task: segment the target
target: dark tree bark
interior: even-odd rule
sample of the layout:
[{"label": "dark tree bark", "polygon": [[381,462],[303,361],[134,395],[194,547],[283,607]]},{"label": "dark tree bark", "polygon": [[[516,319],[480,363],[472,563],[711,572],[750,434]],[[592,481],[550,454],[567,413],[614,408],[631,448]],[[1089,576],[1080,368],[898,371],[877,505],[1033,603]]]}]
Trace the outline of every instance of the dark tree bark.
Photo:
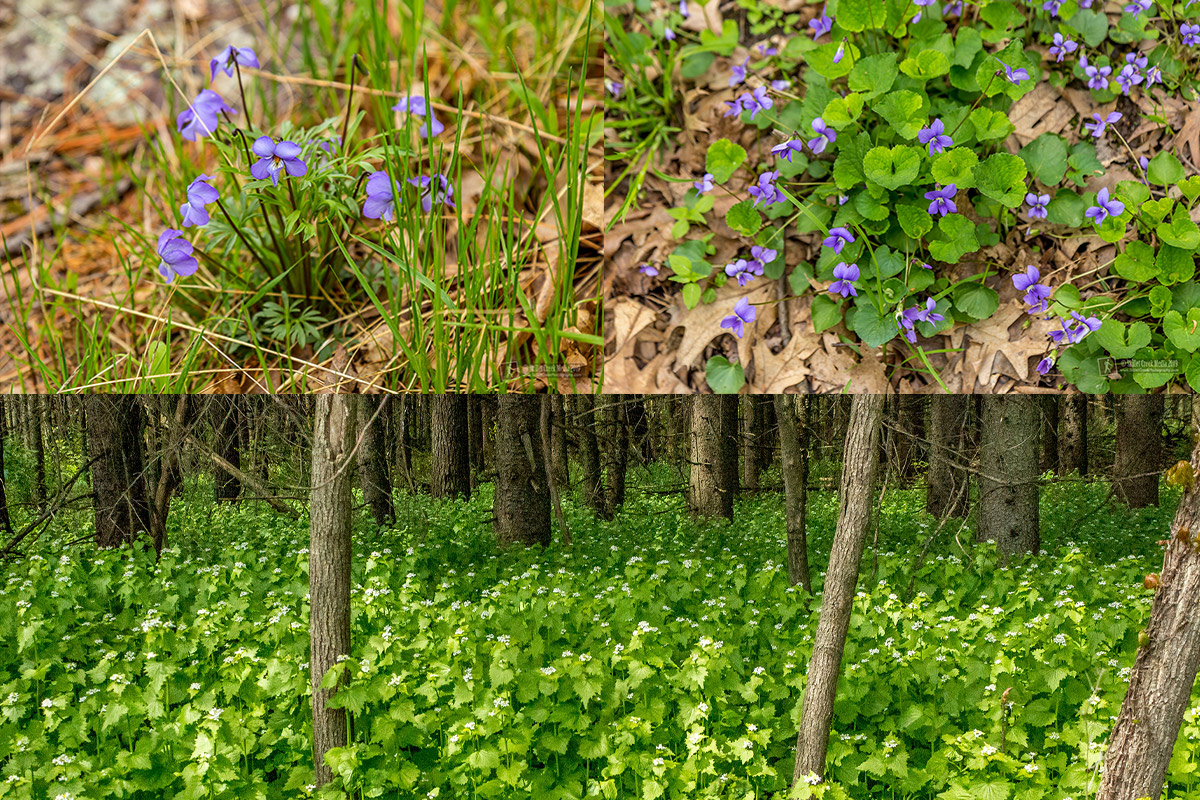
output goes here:
[{"label": "dark tree bark", "polygon": [[1041,402],[1042,428],[1040,469],[1043,473],[1048,472],[1059,473],[1058,458],[1059,443],[1058,438],[1059,416],[1059,401],[1057,395],[1046,395]]},{"label": "dark tree bark", "polygon": [[579,444],[579,455],[583,478],[582,484],[585,503],[601,518],[610,519],[606,503],[598,444],[596,435],[597,419],[595,398],[590,395],[579,395],[574,398],[575,404],[575,427]]},{"label": "dark tree bark", "polygon": [[871,523],[877,467],[878,445],[884,395],[856,395],[852,397],[841,482],[839,519],[831,549],[830,561],[824,584],[819,620],[802,701],[800,728],[797,740],[793,783],[814,774],[823,779],[834,704],[841,663],[866,535]]},{"label": "dark tree bark", "polygon": [[96,545],[103,548],[132,544],[140,533],[148,533],[151,529],[150,511],[144,473],[143,437],[144,423],[141,405],[136,397],[128,395],[90,396],[87,435],[91,457],[98,459],[91,469],[94,497]]},{"label": "dark tree bark", "polygon": [[431,493],[434,498],[470,497],[470,474],[467,429],[467,399],[465,395],[436,395],[432,398],[431,422]]},{"label": "dark tree bark", "polygon": [[339,657],[350,653],[351,521],[351,456],[355,435],[355,419],[348,394],[317,395],[312,446],[312,486],[309,567],[310,599],[310,670],[312,687],[313,749],[317,787],[332,780],[332,770],[325,762],[325,755],[330,749],[347,745],[346,711],[328,704],[336,689],[320,688],[323,678]]},{"label": "dark tree bark", "polygon": [[504,394],[499,396],[497,421],[496,458],[497,473],[494,503],[495,530],[501,544],[548,545],[551,540],[551,520],[550,497],[540,435],[539,398],[531,395]]},{"label": "dark tree bark", "polygon": [[549,439],[551,472],[555,483],[561,492],[570,491],[570,480],[568,456],[568,434],[566,423],[565,402],[562,394],[552,394],[550,398],[550,424],[551,430]]},{"label": "dark tree bark", "polygon": [[10,399],[0,396],[0,528],[11,537],[13,533],[8,509],[7,494],[5,483],[4,456],[4,446],[7,435],[7,426],[5,416],[7,412],[7,406],[11,403]]},{"label": "dark tree bark", "polygon": [[1085,394],[1062,394],[1059,412],[1058,443],[1058,464],[1059,474],[1067,474],[1074,471],[1086,476],[1088,469],[1087,440],[1087,418],[1088,398]]},{"label": "dark tree bark", "polygon": [[[572,541],[570,529],[564,514],[561,501],[561,494],[564,483],[560,483],[560,476],[556,475],[553,450],[555,441],[553,403],[555,396],[561,400],[561,395],[542,395],[540,399],[539,420],[540,441],[543,448],[543,458],[546,470],[546,479],[554,515],[562,532],[562,542],[569,545]],[[560,443],[564,441],[560,433],[559,438]]]},{"label": "dark tree bark", "polygon": [[808,461],[808,424],[806,406],[809,398],[805,395],[778,395],[773,398],[782,456],[782,469],[785,493],[788,568],[791,585],[801,584],[810,594],[812,589],[806,539],[806,501]]},{"label": "dark tree bark", "polygon": [[175,398],[166,396],[148,398],[151,410],[156,401],[161,400],[162,413],[171,413],[174,417],[174,423],[165,434],[163,445],[158,456],[161,466],[154,494],[151,518],[151,538],[156,554],[160,556],[167,544],[166,529],[171,497],[183,482],[179,456],[188,420],[189,395],[182,394]]},{"label": "dark tree bark", "polygon": [[623,395],[623,416],[628,428],[628,434],[632,451],[637,454],[639,464],[646,464],[653,460],[653,455],[644,398],[639,395]]},{"label": "dark tree bark", "polygon": [[40,395],[28,395],[27,399],[30,416],[30,432],[34,461],[34,471],[33,493],[35,502],[41,507],[45,503],[47,496],[45,465],[45,438],[43,434],[44,398]]},{"label": "dark tree bark", "polygon": [[481,396],[481,419],[483,442],[482,448],[483,456],[483,466],[485,470],[495,470],[495,450],[498,404],[498,398],[491,395]]},{"label": "dark tree bark", "polygon": [[605,479],[605,502],[607,518],[612,518],[624,504],[629,447],[629,429],[626,423],[625,408],[626,395],[609,395],[598,402],[598,414],[602,424],[600,440],[600,450]]},{"label": "dark tree bark", "polygon": [[1040,550],[1038,468],[1040,421],[1037,397],[1029,395],[983,395],[981,454],[979,472],[979,510],[978,541],[994,540],[1003,558]]},{"label": "dark tree bark", "polygon": [[763,422],[762,405],[755,401],[755,396],[747,395],[741,404],[743,413],[741,417],[742,473],[743,471],[742,489],[746,491],[756,491],[759,487],[759,476],[761,460],[759,454],[759,436],[764,426]]},{"label": "dark tree bark", "polygon": [[482,395],[468,395],[467,402],[468,446],[470,468],[472,480],[472,491],[476,488],[476,476],[484,470],[482,410]]},{"label": "dark tree bark", "polygon": [[690,398],[691,407],[689,499],[692,515],[699,517],[723,517],[733,520],[733,500],[738,491],[738,463],[737,446],[738,436],[737,395],[698,395]]},{"label": "dark tree bark", "polygon": [[1159,799],[1171,756],[1200,665],[1200,479],[1200,445],[1192,453],[1191,463],[1180,462],[1168,472],[1168,482],[1185,488],[1171,529],[1160,575],[1146,576],[1147,588],[1155,588],[1149,623],[1142,635],[1126,695],[1111,734],[1097,800]]},{"label": "dark tree bark", "polygon": [[386,395],[360,395],[356,399],[359,440],[357,453],[358,469],[358,479],[363,492],[364,499],[377,525],[382,527],[393,521],[395,516],[392,499],[392,488],[387,466],[386,439],[383,422],[388,412],[389,400]]},{"label": "dark tree bark", "polygon": [[895,445],[898,477],[906,485],[914,479],[916,461],[921,458],[921,441],[924,435],[923,413],[926,401],[924,397],[912,395],[899,395],[897,399],[896,416],[897,423],[894,441]]},{"label": "dark tree bark", "polygon": [[937,519],[944,516],[965,517],[967,512],[967,492],[963,488],[969,479],[966,425],[970,407],[969,396],[951,393],[951,395],[934,395],[930,397],[930,448],[928,462],[926,497],[927,511]]},{"label": "dark tree bark", "polygon": [[410,429],[411,421],[411,398],[406,395],[401,395],[397,403],[393,404],[394,441],[395,453],[394,462],[396,466],[396,483],[402,482],[408,486],[410,491],[414,490],[414,485],[412,467],[412,455],[413,443]]},{"label": "dark tree bark", "polygon": [[[242,395],[214,395],[209,399],[214,431],[213,451],[228,463],[240,469],[240,424]],[[219,502],[235,502],[241,491],[241,484],[237,477],[217,465],[214,470],[214,483],[215,499]]]},{"label": "dark tree bark", "polygon": [[1131,508],[1157,507],[1159,503],[1159,482],[1162,454],[1162,437],[1161,430],[1164,412],[1164,394],[1144,394],[1140,395],[1120,395],[1117,400],[1116,452],[1113,473],[1113,485],[1116,496]]}]

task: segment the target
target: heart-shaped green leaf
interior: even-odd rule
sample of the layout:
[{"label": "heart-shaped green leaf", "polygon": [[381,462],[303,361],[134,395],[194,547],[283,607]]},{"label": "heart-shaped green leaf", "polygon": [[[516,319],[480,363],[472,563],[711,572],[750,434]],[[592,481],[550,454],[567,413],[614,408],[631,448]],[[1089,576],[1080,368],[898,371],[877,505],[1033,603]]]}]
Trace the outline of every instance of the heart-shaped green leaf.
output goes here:
[{"label": "heart-shaped green leaf", "polygon": [[954,305],[957,310],[968,317],[977,320],[982,320],[992,315],[999,308],[999,297],[996,291],[980,283],[971,282],[958,285],[953,291]]},{"label": "heart-shaped green leaf", "polygon": [[727,139],[722,138],[712,143],[708,148],[706,156],[706,171],[712,174],[715,182],[723,185],[746,160],[746,151],[739,145]]},{"label": "heart-shaped green leaf", "polygon": [[965,147],[956,147],[942,153],[935,158],[932,164],[932,175],[937,182],[943,185],[955,184],[959,189],[970,188],[974,186],[974,168],[978,163],[979,159],[974,151]]},{"label": "heart-shaped green leaf", "polygon": [[913,139],[928,122],[928,117],[922,110],[924,103],[922,97],[914,92],[906,90],[897,90],[888,94],[874,107],[875,111],[888,122],[902,139]]},{"label": "heart-shaped green leaf", "polygon": [[938,239],[930,242],[930,253],[935,259],[948,263],[956,263],[962,256],[979,248],[979,244],[976,237],[974,224],[969,220],[960,214],[950,214],[942,217],[938,225],[940,235]]},{"label": "heart-shaped green leaf", "polygon": [[762,219],[759,212],[750,200],[744,200],[731,207],[726,213],[726,224],[732,229],[745,236],[752,236],[762,227]]},{"label": "heart-shaped green leaf", "polygon": [[736,394],[746,383],[743,365],[730,363],[725,356],[715,356],[706,361],[705,378],[710,388],[717,394]]},{"label": "heart-shaped green leaf", "polygon": [[1200,230],[1194,222],[1184,214],[1177,212],[1170,222],[1164,221],[1157,226],[1156,231],[1163,242],[1185,250],[1195,251],[1200,245]]},{"label": "heart-shaped green leaf", "polygon": [[1195,352],[1200,350],[1200,308],[1193,308],[1188,310],[1186,318],[1178,311],[1170,310],[1163,319],[1163,330],[1168,339],[1176,346],[1188,352]]},{"label": "heart-shaped green leaf", "polygon": [[892,190],[911,184],[916,178],[920,169],[919,149],[904,145],[897,145],[891,148],[881,147],[872,148],[865,156],[863,162],[863,171],[866,178],[885,188]]},{"label": "heart-shaped green leaf", "polygon": [[1015,208],[1022,202],[1027,189],[1025,179],[1027,172],[1025,163],[1020,157],[1007,153],[996,153],[984,160],[974,168],[974,175],[977,188],[985,195],[1011,208]]},{"label": "heart-shaped green leaf", "polygon": [[1158,275],[1158,268],[1155,262],[1155,253],[1152,247],[1137,239],[1128,243],[1124,251],[1117,256],[1114,262],[1114,269],[1121,277],[1134,282],[1148,282]]},{"label": "heart-shaped green leaf", "polygon": [[1146,173],[1147,177],[1150,182],[1163,187],[1173,185],[1183,180],[1186,174],[1182,165],[1176,156],[1167,150],[1162,150],[1149,161]]},{"label": "heart-shaped green leaf", "polygon": [[1140,349],[1150,343],[1151,333],[1147,324],[1140,321],[1135,322],[1129,325],[1113,319],[1107,319],[1102,322],[1100,327],[1093,335],[1102,347],[1116,358],[1130,358]]}]

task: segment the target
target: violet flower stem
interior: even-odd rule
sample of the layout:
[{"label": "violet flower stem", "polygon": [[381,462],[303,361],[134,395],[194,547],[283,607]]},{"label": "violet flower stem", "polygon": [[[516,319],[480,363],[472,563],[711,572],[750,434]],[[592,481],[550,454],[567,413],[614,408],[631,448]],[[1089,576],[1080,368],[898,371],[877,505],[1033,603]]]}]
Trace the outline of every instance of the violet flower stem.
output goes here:
[{"label": "violet flower stem", "polygon": [[989,82],[968,111],[956,126],[954,130],[949,134],[952,139],[954,134],[956,132],[980,103],[984,97],[998,73],[994,71]]},{"label": "violet flower stem", "polygon": [[238,237],[262,267],[269,277],[271,275],[271,271],[265,261],[255,247],[252,246],[240,228],[234,221],[219,197],[215,200],[219,208]]}]

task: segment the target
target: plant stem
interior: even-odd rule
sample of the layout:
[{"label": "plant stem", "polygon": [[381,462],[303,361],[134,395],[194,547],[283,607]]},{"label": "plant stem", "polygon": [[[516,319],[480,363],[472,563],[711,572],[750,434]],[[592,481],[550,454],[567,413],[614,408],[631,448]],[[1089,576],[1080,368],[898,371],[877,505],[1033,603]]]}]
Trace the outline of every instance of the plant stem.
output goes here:
[{"label": "plant stem", "polygon": [[231,216],[219,198],[217,198],[217,205],[226,218],[232,228],[242,242],[247,248],[262,267],[267,274],[271,276],[271,271],[265,261],[259,253],[256,248],[252,246],[241,230],[239,226],[235,224]]}]

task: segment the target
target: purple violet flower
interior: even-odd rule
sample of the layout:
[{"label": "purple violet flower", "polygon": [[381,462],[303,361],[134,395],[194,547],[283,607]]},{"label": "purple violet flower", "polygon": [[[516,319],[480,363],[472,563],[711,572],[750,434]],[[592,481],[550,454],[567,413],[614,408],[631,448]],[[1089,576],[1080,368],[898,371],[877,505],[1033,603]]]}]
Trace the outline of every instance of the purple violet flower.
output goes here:
[{"label": "purple violet flower", "polygon": [[1045,376],[1054,366],[1054,361],[1052,357],[1047,356],[1039,362],[1036,368],[1038,373]]},{"label": "purple violet flower", "polygon": [[1022,81],[1029,79],[1029,73],[1023,68],[1019,68],[1015,70],[1010,66],[1004,62],[997,59],[998,62],[1003,66],[1006,79],[1014,85],[1019,86]]},{"label": "purple violet flower", "polygon": [[946,148],[953,146],[953,142],[950,136],[944,133],[945,127],[941,119],[937,118],[926,128],[921,129],[918,134],[918,141],[922,144],[928,144],[929,155],[932,156],[945,151]]},{"label": "purple violet flower", "polygon": [[957,193],[956,184],[950,184],[943,188],[939,188],[924,194],[924,198],[931,201],[927,212],[931,214],[943,216],[947,214],[956,212],[957,208],[954,199]]},{"label": "purple violet flower", "polygon": [[274,185],[278,186],[280,172],[285,169],[287,174],[296,177],[307,174],[307,166],[299,157],[301,149],[298,144],[288,141],[281,141],[277,143],[270,136],[261,136],[255,142],[250,149],[261,158],[250,167],[251,176],[260,180],[271,179]]},{"label": "purple violet flower", "polygon": [[649,263],[644,263],[639,266],[638,271],[642,274],[651,277],[657,277],[659,273],[658,269]]},{"label": "purple violet flower", "polygon": [[420,95],[412,95],[401,99],[397,104],[393,106],[392,110],[404,113],[408,113],[418,117],[428,117],[427,123],[419,126],[419,137],[424,138],[438,135],[444,131],[445,125],[438,120],[424,97]]},{"label": "purple violet flower", "polygon": [[808,145],[815,155],[823,152],[828,144],[836,142],[837,134],[835,130],[827,126],[821,117],[816,117],[812,123],[812,129],[818,135],[808,141]]},{"label": "purple violet flower", "polygon": [[1045,0],[1042,6],[1043,10],[1049,11],[1052,18],[1057,16],[1061,7],[1063,0]]},{"label": "purple violet flower", "polygon": [[777,79],[770,82],[771,89],[780,93],[787,90],[791,87],[791,81],[782,79]]},{"label": "purple violet flower", "polygon": [[623,83],[613,80],[606,80],[605,83],[606,88],[614,98],[619,98],[623,91],[624,86]]},{"label": "purple violet flower", "polygon": [[1056,32],[1053,37],[1053,43],[1049,50],[1050,54],[1056,57],[1056,63],[1061,63],[1066,55],[1072,53],[1078,48],[1078,44],[1074,41],[1068,38],[1064,38],[1061,33]]},{"label": "purple violet flower", "polygon": [[210,221],[210,216],[204,206],[215,201],[220,197],[218,191],[207,183],[215,177],[210,175],[202,174],[190,183],[186,191],[187,201],[181,206],[180,211],[183,217],[183,227],[197,226],[202,227]]},{"label": "purple violet flower", "polygon": [[215,133],[218,127],[219,113],[236,114],[236,110],[226,104],[220,96],[212,90],[205,89],[200,91],[190,107],[179,114],[177,118],[177,128],[185,140],[194,141],[201,137]]},{"label": "purple violet flower", "polygon": [[[406,183],[420,189],[420,199],[423,210],[427,213],[431,212],[433,203],[440,203],[452,208],[456,208],[453,198],[454,190],[446,176],[439,173],[431,178],[427,176],[420,176],[407,179]],[[434,186],[434,178],[438,182]]]},{"label": "purple violet flower", "polygon": [[751,255],[752,259],[751,266],[756,276],[762,276],[766,266],[775,260],[779,253],[774,249],[754,244],[751,248]]},{"label": "purple violet flower", "polygon": [[756,320],[757,310],[749,304],[748,297],[743,296],[735,305],[733,314],[722,319],[719,327],[730,329],[736,337],[741,338],[744,332],[744,324],[748,324]]},{"label": "purple violet flower", "polygon": [[690,13],[688,7],[687,0],[679,0],[679,12],[685,19],[689,17]]},{"label": "purple violet flower", "polygon": [[843,38],[832,60],[832,64],[837,64],[843,59],[847,40]]},{"label": "purple violet flower", "polygon": [[746,72],[749,60],[749,56],[739,65],[734,65],[731,67],[732,73],[729,79],[729,87],[732,88],[744,82],[746,78]]},{"label": "purple violet flower", "polygon": [[1033,314],[1047,311],[1047,299],[1052,292],[1051,288],[1040,283],[1040,272],[1035,266],[1029,265],[1024,273],[1012,276],[1013,285],[1017,290],[1025,292],[1024,301],[1028,307],[1027,314]]},{"label": "purple violet flower", "polygon": [[1135,66],[1131,64],[1126,64],[1120,71],[1116,77],[1116,81],[1121,87],[1123,94],[1128,95],[1132,87],[1142,82],[1144,79]]},{"label": "purple violet flower", "polygon": [[1181,42],[1184,46],[1193,47],[1200,42],[1200,24],[1192,24],[1184,23],[1179,30],[1182,36]]},{"label": "purple violet flower", "polygon": [[669,27],[664,27],[664,38],[668,41],[673,41],[676,39],[676,35],[673,30]]},{"label": "purple violet flower", "polygon": [[174,229],[166,229],[160,236],[157,243],[157,251],[161,259],[158,271],[167,283],[171,283],[176,276],[185,277],[194,274],[198,268],[198,261],[193,255],[193,244],[182,237],[182,232]]},{"label": "purple violet flower", "polygon": [[1030,207],[1026,215],[1031,219],[1045,219],[1048,212],[1046,207],[1051,197],[1047,194],[1043,195],[1039,195],[1032,193],[1027,193],[1025,200]]},{"label": "purple violet flower", "polygon": [[822,242],[822,246],[829,247],[839,256],[846,244],[854,243],[856,240],[852,233],[845,227],[836,227],[829,230],[829,235]]},{"label": "purple violet flower", "polygon": [[814,41],[822,35],[831,31],[834,22],[834,18],[827,16],[823,8],[821,14],[808,22],[808,27],[813,31],[812,38]]},{"label": "purple violet flower", "polygon": [[728,264],[724,268],[725,274],[729,277],[736,277],[739,285],[744,287],[748,283],[756,276],[749,262],[745,259],[738,259]]},{"label": "purple violet flower", "polygon": [[1132,12],[1133,18],[1136,19],[1140,13],[1144,12],[1149,10],[1152,4],[1152,0],[1133,0],[1135,1],[1125,6],[1124,9],[1127,12]]},{"label": "purple violet flower", "polygon": [[1112,68],[1108,66],[1099,67],[1089,64],[1085,54],[1081,54],[1079,64],[1088,78],[1088,84],[1089,88],[1097,90],[1107,90],[1109,86],[1108,76],[1112,73]]},{"label": "purple violet flower", "polygon": [[701,180],[693,182],[693,185],[697,191],[697,195],[702,195],[707,192],[712,190],[714,186],[714,177],[712,173],[705,173]]},{"label": "purple violet flower", "polygon": [[962,0],[951,0],[953,1],[943,6],[942,12],[943,18],[954,16],[961,16],[963,11],[963,4]]},{"label": "purple violet flower", "polygon": [[1103,187],[1096,196],[1097,205],[1088,208],[1085,213],[1086,217],[1093,220],[1094,226],[1099,227],[1108,216],[1120,216],[1125,209],[1125,205],[1120,201],[1115,199],[1109,199],[1109,188]]},{"label": "purple violet flower", "polygon": [[1121,119],[1123,115],[1119,112],[1114,111],[1102,118],[1099,113],[1093,113],[1094,122],[1084,123],[1085,130],[1092,134],[1094,138],[1100,138],[1103,134],[1107,125],[1113,124]]},{"label": "purple violet flower", "polygon": [[217,57],[212,59],[210,63],[211,74],[210,81],[215,80],[215,76],[218,71],[223,71],[228,76],[233,76],[236,65],[258,68],[260,65],[254,50],[250,48],[238,48],[231,45],[225,48]]},{"label": "purple violet flower", "polygon": [[363,206],[363,216],[372,219],[382,219],[389,222],[394,218],[394,199],[392,182],[390,177],[385,171],[376,171],[369,176],[366,185],[367,198]]},{"label": "purple violet flower", "polygon": [[796,140],[787,140],[771,148],[771,153],[779,156],[790,163],[795,153],[803,153],[803,146],[801,142]]},{"label": "purple violet flower", "polygon": [[747,191],[752,196],[756,198],[752,206],[757,207],[760,203],[767,204],[782,202],[786,199],[773,182],[778,178],[778,171],[767,171],[760,174],[757,185],[749,187]]},{"label": "purple violet flower", "polygon": [[860,276],[860,271],[856,264],[848,264],[841,262],[833,269],[833,275],[836,280],[828,289],[829,293],[835,295],[841,295],[842,297],[857,296],[857,292],[853,284]]}]

